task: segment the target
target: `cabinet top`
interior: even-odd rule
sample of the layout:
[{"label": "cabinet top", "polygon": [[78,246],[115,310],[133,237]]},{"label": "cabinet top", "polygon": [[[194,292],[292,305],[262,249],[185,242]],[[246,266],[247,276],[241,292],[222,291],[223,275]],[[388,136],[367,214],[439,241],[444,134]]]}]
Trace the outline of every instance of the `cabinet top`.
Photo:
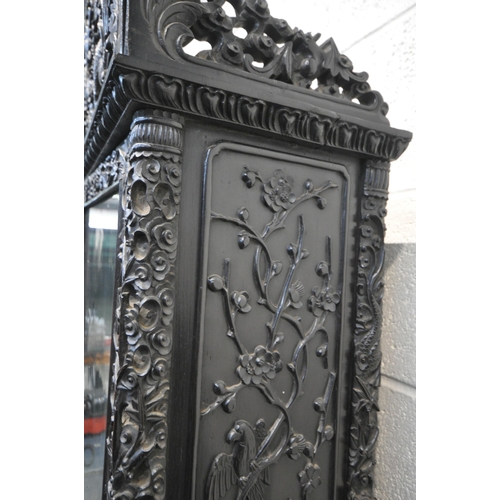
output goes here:
[{"label": "cabinet top", "polygon": [[[87,0],[85,16],[85,92],[86,172],[90,171],[111,137],[125,110],[133,102],[174,109],[191,114],[209,116],[217,120],[232,121],[309,141],[355,151],[391,160],[400,156],[411,140],[412,133],[391,128],[387,117],[388,107],[379,92],[371,89],[366,72],[354,72],[352,61],[339,51],[332,38],[318,45],[319,34],[313,35],[289,26],[286,20],[273,18],[267,0],[140,0],[133,2],[118,0]],[[359,128],[378,136],[369,141],[370,145],[359,148]],[[338,131],[336,139],[328,140],[328,132],[335,124],[345,124],[343,132]],[[206,50],[192,51],[197,42],[205,42]],[[298,133],[311,118],[314,126],[307,125],[308,133]],[[265,124],[273,114],[274,124]]]}]

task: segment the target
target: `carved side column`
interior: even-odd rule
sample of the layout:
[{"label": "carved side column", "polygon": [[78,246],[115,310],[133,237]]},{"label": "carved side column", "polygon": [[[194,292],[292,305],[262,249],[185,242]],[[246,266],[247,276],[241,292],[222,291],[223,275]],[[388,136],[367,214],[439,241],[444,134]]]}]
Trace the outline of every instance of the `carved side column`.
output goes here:
[{"label": "carved side column", "polygon": [[174,308],[175,271],[181,179],[183,125],[181,117],[175,114],[157,111],[145,111],[135,114],[128,140],[128,164],[123,176],[121,190],[123,217],[120,238],[120,268],[117,287],[117,310],[113,336],[114,354],[110,387],[110,422],[107,440],[107,498],[122,500],[136,498],[165,499],[165,478],[167,425],[166,421],[169,404],[171,352],[174,333],[171,328]]},{"label": "carved side column", "polygon": [[366,167],[359,226],[358,273],[356,296],[357,301],[354,346],[355,365],[353,377],[349,458],[349,500],[373,500],[373,469],[375,464],[374,451],[379,432],[377,423],[378,399],[378,388],[380,384],[380,373],[381,357],[380,346],[381,324],[381,302],[383,294],[383,284],[381,277],[384,259],[384,244],[386,205],[388,194],[389,172],[389,163],[384,161],[367,161]]}]

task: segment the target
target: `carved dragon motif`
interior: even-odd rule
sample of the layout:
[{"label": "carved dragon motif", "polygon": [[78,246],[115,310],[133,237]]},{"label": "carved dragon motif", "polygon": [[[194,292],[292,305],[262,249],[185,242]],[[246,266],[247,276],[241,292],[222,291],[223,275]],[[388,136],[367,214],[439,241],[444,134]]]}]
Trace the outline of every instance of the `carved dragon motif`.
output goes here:
[{"label": "carved dragon motif", "polygon": [[361,217],[359,229],[358,280],[357,293],[357,312],[354,344],[355,372],[353,381],[349,459],[348,496],[349,500],[364,500],[373,498],[373,471],[375,463],[374,452],[379,432],[377,424],[378,398],[378,388],[380,384],[380,366],[381,362],[380,343],[382,311],[381,304],[383,293],[383,284],[381,274],[384,258],[384,239],[385,227],[383,220],[386,215],[386,207],[389,166],[388,162],[379,162],[368,161],[365,168],[364,196],[361,202]]}]

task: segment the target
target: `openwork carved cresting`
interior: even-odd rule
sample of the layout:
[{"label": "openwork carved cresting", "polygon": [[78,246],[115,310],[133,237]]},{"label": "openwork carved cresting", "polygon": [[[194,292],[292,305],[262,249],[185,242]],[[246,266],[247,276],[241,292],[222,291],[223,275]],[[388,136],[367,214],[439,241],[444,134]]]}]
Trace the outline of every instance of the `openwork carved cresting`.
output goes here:
[{"label": "openwork carved cresting", "polygon": [[[386,114],[388,107],[378,92],[373,92],[367,82],[368,76],[367,72],[355,73],[350,59],[339,52],[332,38],[320,45],[316,44],[321,34],[314,35],[289,26],[286,20],[273,18],[266,0],[245,0],[181,1],[177,2],[142,0],[143,13],[158,36],[158,42],[167,55],[174,59],[181,57],[196,62],[183,51],[183,45],[193,39],[209,42],[212,48],[198,53],[197,58],[224,64],[259,76],[278,80],[305,88],[309,88],[350,101],[356,100],[361,104],[372,107],[377,106]],[[235,15],[231,16],[227,12],[229,6]]]},{"label": "openwork carved cresting", "polygon": [[111,498],[151,498],[156,500],[165,499],[165,449],[167,445],[167,432],[166,421],[169,404],[171,352],[174,335],[172,328],[176,274],[175,267],[177,248],[182,156],[182,121],[179,116],[160,112],[143,112],[136,115],[128,141],[128,167],[123,176],[122,198],[124,202],[120,255],[121,266],[114,336],[115,356],[111,392],[111,428],[107,443],[110,475],[108,482],[108,492]]}]

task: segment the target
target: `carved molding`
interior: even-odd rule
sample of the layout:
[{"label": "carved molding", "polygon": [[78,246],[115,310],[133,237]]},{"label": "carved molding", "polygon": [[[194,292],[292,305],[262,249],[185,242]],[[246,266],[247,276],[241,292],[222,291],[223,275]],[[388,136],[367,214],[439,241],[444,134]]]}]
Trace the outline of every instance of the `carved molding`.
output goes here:
[{"label": "carved molding", "polygon": [[109,66],[119,40],[120,10],[120,0],[86,0],[86,7],[84,31],[84,129],[86,134],[92,120]]},{"label": "carved molding", "polygon": [[[148,21],[157,45],[172,59],[183,59],[195,64],[203,64],[208,61],[226,65],[259,76],[314,90],[373,109],[379,110],[385,115],[389,109],[380,94],[371,90],[366,72],[354,73],[352,63],[348,57],[340,53],[332,37],[320,45],[316,44],[321,34],[314,35],[289,26],[286,20],[274,18],[271,14],[266,0],[209,0],[203,3],[197,1],[181,0],[176,2],[161,0],[142,0],[141,4],[143,15]],[[211,50],[205,50],[192,57],[184,52],[183,47],[193,39],[209,42]],[[235,12],[231,17],[228,12]]]},{"label": "carved molding", "polygon": [[108,92],[94,121],[94,130],[87,145],[85,163],[88,169],[106,142],[109,132],[118,121],[129,100],[135,100],[150,105],[165,107],[199,116],[205,116],[262,130],[310,142],[348,150],[390,160],[397,159],[406,149],[411,139],[387,132],[383,132],[352,123],[342,117],[334,118],[318,113],[291,108],[202,85],[163,75],[138,71],[126,71],[117,77],[117,82],[110,83]]},{"label": "carved molding", "polygon": [[125,170],[126,161],[125,157],[125,153],[122,148],[117,148],[98,167],[98,168],[85,178],[84,183],[84,201],[86,203],[97,197],[118,182]]},{"label": "carved molding", "polygon": [[366,165],[363,196],[361,202],[361,210],[359,227],[358,268],[358,276],[356,292],[356,316],[354,342],[354,372],[352,396],[348,481],[349,491],[348,500],[373,500],[373,472],[375,463],[374,452],[379,432],[377,423],[378,399],[378,388],[380,384],[380,373],[381,357],[380,346],[383,285],[381,277],[384,259],[384,243],[387,191],[389,172],[389,163],[384,161],[368,161]]},{"label": "carved molding", "polygon": [[115,499],[150,498],[156,500],[164,500],[166,488],[165,477],[167,434],[166,422],[169,403],[171,352],[174,336],[172,325],[175,304],[174,297],[182,159],[182,119],[177,115],[159,111],[147,111],[135,114],[128,142],[128,164],[122,180],[123,222],[120,237],[120,274],[117,295],[116,321],[113,334],[114,360],[110,390],[111,417],[107,445],[108,497]]}]

